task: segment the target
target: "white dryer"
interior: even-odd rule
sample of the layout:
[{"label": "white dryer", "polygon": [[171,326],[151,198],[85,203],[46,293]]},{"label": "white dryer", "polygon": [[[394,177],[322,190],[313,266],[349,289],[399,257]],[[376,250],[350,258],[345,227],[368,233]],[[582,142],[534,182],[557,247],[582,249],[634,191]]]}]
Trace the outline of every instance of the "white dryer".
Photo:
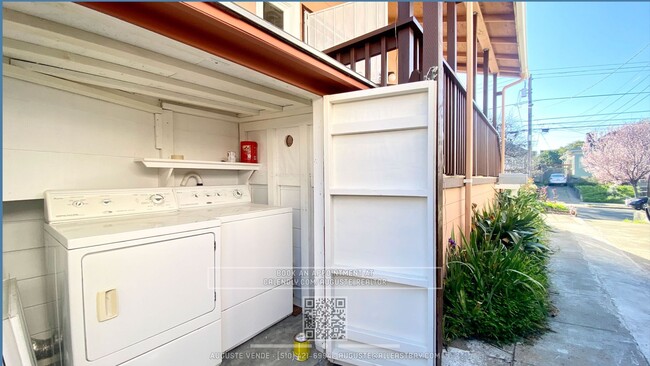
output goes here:
[{"label": "white dryer", "polygon": [[292,209],[252,203],[249,189],[247,185],[217,186],[188,187],[174,188],[181,212],[193,213],[206,218],[218,219],[221,223],[221,249],[222,349],[227,351],[246,341],[291,313],[293,308],[292,225]]},{"label": "white dryer", "polygon": [[51,191],[45,193],[46,215],[45,235],[48,273],[52,278],[49,288],[54,295],[50,316],[55,322],[54,327],[62,338],[61,357],[64,365],[198,365],[213,366],[221,363],[221,298],[218,292],[220,284],[219,259],[221,234],[218,220],[180,214],[172,189],[154,188],[104,191]]}]

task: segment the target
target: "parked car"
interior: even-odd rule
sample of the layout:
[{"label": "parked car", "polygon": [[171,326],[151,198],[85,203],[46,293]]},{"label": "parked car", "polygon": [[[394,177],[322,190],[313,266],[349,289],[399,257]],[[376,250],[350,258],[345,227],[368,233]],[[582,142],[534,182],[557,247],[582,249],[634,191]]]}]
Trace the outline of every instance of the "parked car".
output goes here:
[{"label": "parked car", "polygon": [[645,211],[646,215],[649,221],[650,219],[650,209],[649,198],[647,197],[641,197],[643,198],[638,198],[631,200],[628,204],[628,206],[630,206],[636,210],[641,210]]},{"label": "parked car", "polygon": [[561,173],[554,173],[550,175],[549,180],[549,185],[567,185],[567,177],[565,174]]}]

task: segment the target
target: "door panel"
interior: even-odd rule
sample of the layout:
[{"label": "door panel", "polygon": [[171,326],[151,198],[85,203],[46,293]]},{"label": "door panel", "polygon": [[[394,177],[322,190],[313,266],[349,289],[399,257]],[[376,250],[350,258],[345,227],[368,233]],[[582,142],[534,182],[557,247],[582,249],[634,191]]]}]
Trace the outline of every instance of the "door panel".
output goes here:
[{"label": "door panel", "polygon": [[[359,365],[433,365],[435,361],[435,211],[435,120],[434,116],[435,82],[428,81],[385,88],[327,96],[323,100],[324,232],[324,268],[322,286],[317,288],[317,299],[345,299],[345,339],[325,339],[326,355],[335,362]],[[330,315],[325,324],[332,329],[337,319],[336,315]]]},{"label": "door panel", "polygon": [[132,345],[215,310],[216,256],[214,247],[215,235],[206,233],[198,235],[85,255],[82,261],[85,329],[86,333],[86,356],[89,361],[95,360]]},{"label": "door panel", "polygon": [[228,266],[222,266],[221,272],[222,298],[222,309],[226,310],[273,288],[282,284],[275,281],[291,282],[291,231],[289,230],[291,218],[288,213],[284,213],[245,220],[229,222],[222,224],[222,264],[227,262]]}]

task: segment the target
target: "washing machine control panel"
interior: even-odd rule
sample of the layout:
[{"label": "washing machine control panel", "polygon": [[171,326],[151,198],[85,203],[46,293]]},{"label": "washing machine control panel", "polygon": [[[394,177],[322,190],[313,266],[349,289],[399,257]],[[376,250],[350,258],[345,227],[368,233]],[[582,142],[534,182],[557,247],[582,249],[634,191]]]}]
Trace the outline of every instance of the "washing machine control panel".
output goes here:
[{"label": "washing machine control panel", "polygon": [[178,209],[176,198],[171,188],[152,188],[150,189],[129,189],[82,191],[46,191],[45,196],[46,220],[50,222],[54,222],[93,218],[98,218],[134,214],[174,211]]},{"label": "washing machine control panel", "polygon": [[174,189],[179,206],[179,208],[202,207],[235,203],[251,203],[251,197],[249,187],[245,185],[237,185],[235,186],[210,186],[188,187],[180,187]]}]

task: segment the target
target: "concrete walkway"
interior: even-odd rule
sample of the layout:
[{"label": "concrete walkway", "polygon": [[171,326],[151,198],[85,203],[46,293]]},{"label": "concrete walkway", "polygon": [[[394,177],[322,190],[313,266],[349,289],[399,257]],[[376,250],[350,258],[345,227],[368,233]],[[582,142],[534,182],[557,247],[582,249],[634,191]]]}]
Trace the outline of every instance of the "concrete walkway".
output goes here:
[{"label": "concrete walkway", "polygon": [[614,365],[632,365],[647,366],[650,358],[650,274],[645,266],[630,258],[629,254],[608,243],[590,224],[570,216],[549,215],[549,222],[554,230],[551,239],[555,253],[551,258],[550,265],[552,286],[550,290],[553,303],[557,308],[556,316],[549,320],[550,331],[534,341],[500,348],[475,341],[456,342],[450,346],[443,356],[443,365],[511,365],[528,366],[565,365],[569,366]]}]

